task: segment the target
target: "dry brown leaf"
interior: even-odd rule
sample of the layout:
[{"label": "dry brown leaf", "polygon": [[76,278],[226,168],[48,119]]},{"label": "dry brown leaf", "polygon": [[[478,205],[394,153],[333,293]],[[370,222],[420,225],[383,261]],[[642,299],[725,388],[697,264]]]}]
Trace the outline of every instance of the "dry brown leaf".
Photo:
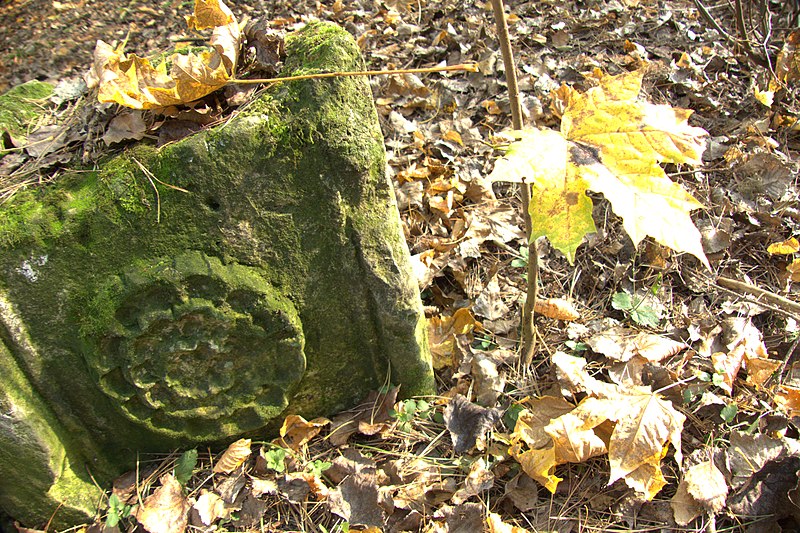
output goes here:
[{"label": "dry brown leaf", "polygon": [[505,484],[503,498],[508,498],[518,510],[524,513],[533,509],[537,506],[539,501],[538,494],[538,485],[531,477],[521,472]]},{"label": "dry brown leaf", "polygon": [[776,406],[792,418],[800,416],[800,388],[793,387],[782,385],[776,393],[774,399]]},{"label": "dry brown leaf", "polygon": [[334,446],[344,445],[352,434],[357,432],[374,430],[377,424],[387,428],[392,418],[390,412],[397,400],[399,387],[394,387],[383,393],[371,391],[359,405],[353,409],[335,416],[331,424],[329,439]]},{"label": "dry brown leaf", "polygon": [[475,352],[473,357],[471,368],[475,386],[476,402],[483,406],[490,407],[494,407],[499,397],[504,390],[506,381],[504,376],[498,370],[497,365],[491,357],[488,357],[480,352]]},{"label": "dry brown leaf", "polygon": [[670,502],[672,508],[675,521],[678,525],[683,526],[687,525],[702,514],[702,508],[698,503],[688,492],[688,488],[685,482],[681,482]]},{"label": "dry brown leaf", "polygon": [[[615,412],[608,418],[616,423],[609,447],[609,461],[611,466],[609,483],[626,476],[644,464],[648,464],[657,468],[668,440],[675,448],[675,458],[679,465],[682,459],[681,448],[681,434],[686,417],[674,408],[672,404],[646,389],[638,388],[609,401],[608,407]],[[648,500],[652,498],[656,493],[647,493]]]},{"label": "dry brown leaf", "polygon": [[717,382],[717,385],[729,395],[732,393],[734,382],[744,361],[744,347],[740,345],[733,349],[730,353],[718,352],[712,354],[711,359],[715,374],[722,377],[722,381]]},{"label": "dry brown leaf", "polygon": [[[553,491],[560,480],[554,473],[555,465],[571,461],[582,462],[587,458],[602,453],[606,445],[611,468],[609,484],[621,478],[630,486],[643,494],[646,500],[651,500],[665,484],[660,468],[660,462],[666,452],[667,441],[674,445],[676,462],[681,463],[681,434],[685,417],[668,402],[644,387],[621,387],[604,384],[586,373],[586,361],[563,354],[554,354],[553,361],[572,386],[591,395],[582,400],[575,409],[552,420],[543,428],[530,424],[532,417],[524,412],[520,414],[512,439],[511,453],[520,463],[526,473]],[[551,441],[542,436],[543,431]]]},{"label": "dry brown leaf", "polygon": [[786,269],[790,276],[791,281],[796,282],[800,282],[800,258],[792,260],[794,261],[788,265],[787,265]]},{"label": "dry brown leaf", "polygon": [[472,463],[469,473],[464,481],[464,486],[457,491],[451,498],[452,503],[456,505],[460,505],[472,497],[492,488],[494,484],[495,477],[491,470],[489,470],[486,462],[483,458],[479,458]]},{"label": "dry brown leaf", "polygon": [[374,467],[364,467],[357,464],[355,472],[347,477],[335,490],[331,492],[327,501],[331,511],[354,525],[361,525],[379,527],[385,527],[386,515],[379,504],[380,498],[380,492],[376,479],[376,472]]},{"label": "dry brown leaf", "polygon": [[205,526],[209,526],[221,518],[229,518],[232,509],[227,508],[224,501],[215,493],[202,489],[199,497],[193,506],[193,510],[197,512],[200,519]]},{"label": "dry brown leaf", "polygon": [[580,314],[575,308],[573,303],[567,300],[556,298],[549,298],[547,299],[537,299],[534,305],[534,312],[553,319],[568,321],[574,321],[580,319]]},{"label": "dry brown leaf", "polygon": [[528,533],[528,530],[521,527],[508,524],[504,522],[498,514],[490,512],[487,518],[488,533]]},{"label": "dry brown leaf", "polygon": [[459,362],[456,350],[458,336],[471,335],[474,330],[481,330],[481,323],[476,320],[469,309],[462,308],[455,311],[452,316],[432,317],[428,319],[428,331],[434,369],[439,369],[458,366]]},{"label": "dry brown leaf", "polygon": [[188,515],[191,505],[184,494],[180,483],[170,474],[166,474],[160,478],[161,486],[145,499],[143,503],[136,512],[136,519],[149,533],[184,533],[188,523]]},{"label": "dry brown leaf", "polygon": [[[190,102],[198,99],[225,85],[234,73],[241,37],[239,26],[229,9],[219,0],[196,0],[194,16],[187,20],[191,27],[201,28],[217,22],[228,21],[214,28],[210,41],[210,50],[201,53],[175,54],[154,66],[148,59],[124,54],[124,44],[115,48],[99,40],[95,49],[93,67],[86,77],[88,87],[98,87],[98,101],[103,102],[113,102],[135,109],[157,109]],[[168,63],[171,63],[170,72],[166,72]]]},{"label": "dry brown leaf", "polygon": [[782,361],[759,357],[749,357],[746,363],[747,375],[746,382],[751,385],[757,387],[762,387],[782,365]]},{"label": "dry brown leaf", "polygon": [[481,448],[485,434],[500,420],[500,413],[495,409],[488,409],[471,403],[464,397],[458,394],[449,401],[443,415],[446,427],[450,433],[455,453],[462,454],[477,446]]},{"label": "dry brown leaf", "polygon": [[657,362],[677,354],[688,346],[684,343],[672,340],[662,336],[618,326],[593,335],[585,341],[594,351],[612,359],[625,362],[638,355],[651,362]]},{"label": "dry brown leaf", "polygon": [[480,532],[484,530],[484,505],[482,504],[469,502],[455,507],[445,505],[435,512],[433,516],[436,521],[445,528],[434,530],[450,533]]},{"label": "dry brown leaf", "polygon": [[716,467],[712,461],[705,461],[689,468],[684,475],[683,483],[686,483],[688,493],[710,514],[714,514],[722,510],[724,506],[728,492],[728,487],[725,477],[721,471]]},{"label": "dry brown leaf", "polygon": [[230,473],[241,465],[251,454],[251,439],[240,439],[230,445],[223,454],[214,466],[213,473]]},{"label": "dry brown leaf", "polygon": [[111,120],[107,129],[102,138],[105,144],[109,145],[126,140],[141,140],[144,136],[147,130],[147,126],[145,122],[141,111],[131,111],[118,114]]},{"label": "dry brown leaf", "polygon": [[298,415],[289,415],[285,419],[280,431],[281,440],[282,442],[281,446],[297,451],[304,445],[318,434],[324,426],[330,424],[330,420],[323,417],[319,417],[309,421]]},{"label": "dry brown leaf", "polygon": [[543,430],[550,436],[555,447],[555,457],[558,464],[570,462],[581,463],[593,457],[608,453],[608,443],[603,441],[601,437],[594,432],[594,428],[606,421],[608,417],[602,414],[602,408],[598,408],[597,403],[603,401],[593,398],[586,398],[572,411],[552,420]]}]

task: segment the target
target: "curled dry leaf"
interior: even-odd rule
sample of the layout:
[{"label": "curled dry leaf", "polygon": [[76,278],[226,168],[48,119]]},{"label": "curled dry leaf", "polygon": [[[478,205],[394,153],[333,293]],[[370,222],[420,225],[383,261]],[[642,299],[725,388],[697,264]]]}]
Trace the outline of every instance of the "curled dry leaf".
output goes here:
[{"label": "curled dry leaf", "polygon": [[488,469],[486,461],[482,458],[479,458],[472,463],[469,473],[464,481],[464,486],[457,491],[451,498],[452,503],[456,505],[460,505],[472,497],[492,488],[494,484],[495,477],[491,470]]},{"label": "curled dry leaf", "polygon": [[[176,53],[154,65],[148,59],[124,54],[124,44],[115,48],[100,40],[95,48],[93,68],[86,76],[87,87],[98,87],[98,101],[103,102],[113,102],[135,109],[156,109],[190,102],[198,99],[225,85],[234,73],[241,37],[238,23],[224,3],[219,0],[195,0],[195,14],[187,19],[190,28],[199,29],[213,27],[209,50],[199,53]],[[167,73],[167,65],[172,65]]]},{"label": "curled dry leaf", "polygon": [[497,400],[504,390],[506,381],[504,376],[498,370],[497,365],[491,357],[488,357],[477,351],[473,356],[471,368],[473,377],[475,381],[476,400],[478,404],[489,407],[495,406]]},{"label": "curled dry leaf", "polygon": [[462,308],[455,311],[451,316],[439,317],[432,317],[428,319],[428,331],[434,369],[439,369],[458,366],[457,347],[457,336],[470,336],[473,331],[481,329],[481,323],[477,321],[469,309]]},{"label": "curled dry leaf", "polygon": [[290,415],[286,417],[280,430],[281,442],[281,446],[297,451],[320,432],[323,427],[331,423],[329,419],[323,417],[319,417],[307,422],[302,416],[296,415]]},{"label": "curled dry leaf", "polygon": [[213,473],[230,473],[241,465],[251,454],[251,439],[239,439],[228,447],[219,460],[214,466]]},{"label": "curled dry leaf", "polygon": [[585,342],[594,351],[617,361],[625,362],[638,355],[651,362],[657,362],[677,354],[688,346],[684,343],[658,335],[619,326],[598,333],[589,338]]},{"label": "curled dry leaf", "polygon": [[146,498],[136,513],[136,519],[149,533],[184,533],[188,523],[188,515],[191,505],[183,493],[180,483],[170,474],[166,474],[160,478],[161,485],[151,495]]},{"label": "curled dry leaf", "polygon": [[221,518],[229,518],[231,511],[228,507],[227,509],[224,501],[217,494],[203,489],[197,500],[193,506],[193,509],[197,514],[203,525],[207,526],[211,525]]},{"label": "curled dry leaf", "polygon": [[528,533],[527,529],[521,527],[508,524],[503,521],[500,515],[493,513],[489,513],[487,520],[488,533]]},{"label": "curled dry leaf", "polygon": [[465,453],[477,445],[483,440],[485,435],[501,418],[500,413],[495,409],[489,409],[473,404],[460,394],[456,394],[450,401],[444,411],[444,418],[446,426],[451,435],[455,453],[460,454]]},{"label": "curled dry leaf", "polygon": [[331,424],[329,439],[334,446],[340,446],[345,444],[351,435],[357,432],[370,432],[374,434],[389,428],[392,419],[390,412],[396,402],[400,386],[392,388],[385,392],[371,391],[361,403],[353,409],[335,416]]},{"label": "curled dry leaf", "polygon": [[580,314],[575,308],[573,302],[559,298],[550,298],[546,299],[537,299],[534,305],[534,313],[558,320],[573,321],[580,319]]},{"label": "curled dry leaf", "polygon": [[468,502],[454,507],[445,505],[435,512],[433,516],[435,520],[445,527],[441,531],[452,533],[462,533],[483,531],[485,522],[484,517],[484,504]]},{"label": "curled dry leaf", "polygon": [[788,255],[800,251],[800,242],[794,237],[793,237],[784,241],[770,244],[767,249],[768,253],[775,255]]},{"label": "curled dry leaf", "polygon": [[377,482],[375,467],[356,463],[356,470],[343,481],[336,490],[330,493],[328,503],[332,512],[340,516],[352,524],[381,527],[385,526],[386,516],[380,505],[380,492]]}]

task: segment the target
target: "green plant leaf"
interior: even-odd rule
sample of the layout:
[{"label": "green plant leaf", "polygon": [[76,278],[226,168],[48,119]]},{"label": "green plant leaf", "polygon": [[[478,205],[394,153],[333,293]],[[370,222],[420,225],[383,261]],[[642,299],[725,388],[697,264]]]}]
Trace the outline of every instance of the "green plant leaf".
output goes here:
[{"label": "green plant leaf", "polygon": [[515,133],[519,140],[511,144],[504,157],[498,161],[490,177],[491,181],[507,181],[530,184],[531,190],[530,212],[532,225],[531,239],[544,236],[573,263],[576,249],[586,234],[595,231],[592,215],[592,202],[585,194],[587,190],[602,193],[622,220],[624,228],[636,246],[648,235],[658,242],[675,250],[690,253],[710,268],[702,248],[700,235],[689,214],[703,206],[678,184],[672,181],[660,166],[661,162],[700,164],[707,132],[687,124],[691,111],[649,104],[638,98],[644,70],[614,76],[603,76],[598,85],[582,94],[567,87],[558,90],[565,106],[560,133],[550,130],[526,129]]},{"label": "green plant leaf", "polygon": [[262,450],[262,454],[266,462],[266,467],[279,473],[283,473],[285,470],[285,462],[287,451],[279,446],[267,451]]},{"label": "green plant leaf", "polygon": [[184,452],[176,461],[174,474],[176,479],[181,485],[185,485],[190,480],[197,463],[198,453],[196,449],[192,449]]}]

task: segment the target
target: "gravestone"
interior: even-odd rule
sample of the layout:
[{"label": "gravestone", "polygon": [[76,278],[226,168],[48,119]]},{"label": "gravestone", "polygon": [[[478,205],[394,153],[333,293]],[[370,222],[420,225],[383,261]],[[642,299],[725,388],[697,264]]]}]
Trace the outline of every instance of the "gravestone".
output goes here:
[{"label": "gravestone", "polygon": [[[200,443],[221,445],[239,436],[269,436],[290,412],[309,417],[333,414],[385,384],[400,384],[405,396],[434,393],[423,313],[390,183],[386,180],[384,147],[370,90],[363,77],[290,82],[274,86],[225,123],[164,147],[140,144],[91,171],[69,172],[50,185],[21,192],[0,207],[0,488],[0,506],[27,525],[42,524],[58,509],[53,526],[67,526],[91,516],[101,498],[91,479],[103,485],[135,464],[137,452],[163,452]],[[364,69],[358,47],[350,35],[331,23],[314,23],[288,38],[284,75]]]}]

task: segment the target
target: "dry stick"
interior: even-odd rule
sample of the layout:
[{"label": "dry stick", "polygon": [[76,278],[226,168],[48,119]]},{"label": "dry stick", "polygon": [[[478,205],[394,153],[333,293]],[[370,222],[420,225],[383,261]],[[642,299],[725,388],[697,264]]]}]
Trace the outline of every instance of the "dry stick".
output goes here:
[{"label": "dry stick", "polygon": [[776,294],[751,284],[720,276],[716,277],[716,284],[724,288],[735,291],[755,296],[756,298],[756,303],[765,302],[791,316],[800,319],[800,304]]},{"label": "dry stick", "polygon": [[259,79],[230,79],[227,84],[271,84],[303,80],[342,77],[365,76],[396,75],[441,72],[456,72],[460,71],[473,72],[478,72],[477,64],[473,63],[439,67],[407,69],[377,70],[373,71],[337,72],[322,73],[292,76],[279,78]]},{"label": "dry stick", "polygon": [[[523,360],[526,369],[531,365],[535,348],[534,321],[534,304],[536,300],[538,291],[538,253],[535,240],[530,240],[532,229],[529,207],[531,196],[530,185],[523,181],[521,193],[523,216],[526,231],[529,241],[529,256],[527,269],[528,277],[528,288],[522,314],[522,336]],[[523,125],[516,70],[502,0],[491,0],[504,66],[509,95],[513,129],[521,130]]]}]

